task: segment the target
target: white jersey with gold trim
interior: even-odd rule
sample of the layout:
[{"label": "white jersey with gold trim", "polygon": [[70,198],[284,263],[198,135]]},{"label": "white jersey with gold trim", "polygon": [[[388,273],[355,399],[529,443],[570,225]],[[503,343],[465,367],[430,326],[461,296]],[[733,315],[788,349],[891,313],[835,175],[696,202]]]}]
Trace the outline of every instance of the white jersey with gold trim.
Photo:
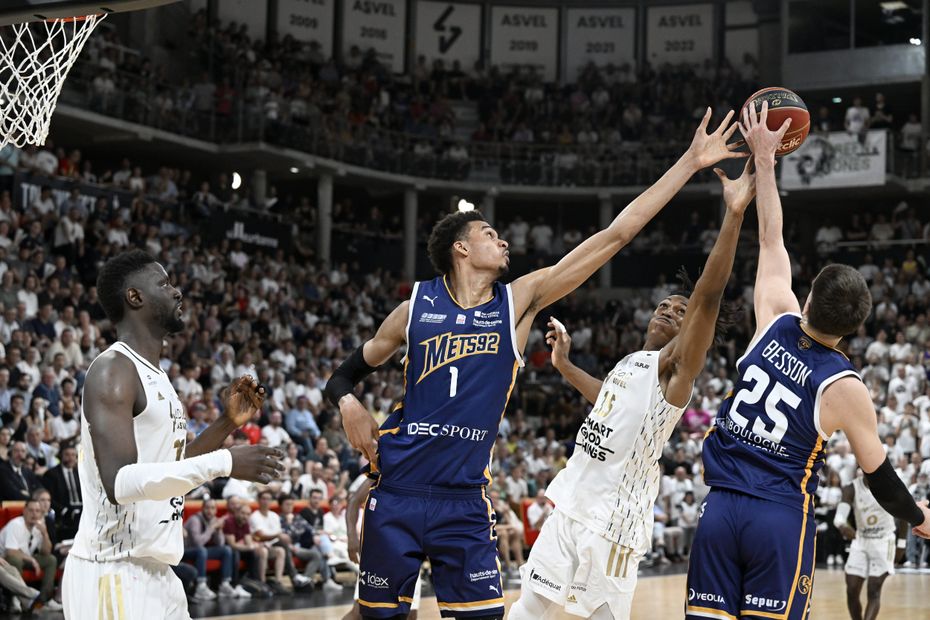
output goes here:
[{"label": "white jersey with gold trim", "polygon": [[650,548],[653,522],[653,505],[660,489],[661,473],[658,463],[665,445],[684,410],[665,401],[658,374],[659,351],[638,351],[623,358],[606,377],[592,412],[587,417],[577,435],[575,451],[564,469],[554,479],[546,493],[561,512],[610,540],[642,554]]},{"label": "white jersey with gold trim", "polygon": [[[111,561],[127,558],[151,559],[173,565],[179,562],[183,554],[183,539],[182,524],[184,497],[177,497],[161,501],[149,500],[114,506],[106,496],[97,466],[88,421],[81,410],[81,440],[78,466],[83,495],[84,507],[71,555],[95,562]],[[154,366],[124,343],[116,342],[103,353],[114,351],[124,356],[134,364],[146,397],[146,408],[132,420],[139,463],[173,462],[184,458],[187,430],[187,419],[181,402],[166,373]]]},{"label": "white jersey with gold trim", "polygon": [[853,508],[855,517],[857,538],[876,539],[896,536],[896,527],[894,517],[884,510],[860,477],[853,481],[855,495]]}]

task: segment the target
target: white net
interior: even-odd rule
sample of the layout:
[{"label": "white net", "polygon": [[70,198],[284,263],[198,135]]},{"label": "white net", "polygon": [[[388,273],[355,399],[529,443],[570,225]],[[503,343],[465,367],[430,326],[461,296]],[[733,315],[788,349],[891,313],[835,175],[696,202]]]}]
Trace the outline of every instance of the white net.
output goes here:
[{"label": "white net", "polygon": [[12,143],[19,147],[29,144],[43,145],[48,135],[52,115],[66,77],[88,39],[105,15],[92,15],[81,18],[43,21],[17,24],[0,28],[0,147]]}]

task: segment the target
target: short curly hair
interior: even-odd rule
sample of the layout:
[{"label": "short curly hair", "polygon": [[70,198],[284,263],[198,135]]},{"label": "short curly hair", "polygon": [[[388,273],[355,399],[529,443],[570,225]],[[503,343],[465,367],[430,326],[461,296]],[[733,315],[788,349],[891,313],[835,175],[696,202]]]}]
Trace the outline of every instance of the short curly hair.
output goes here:
[{"label": "short curly hair", "polygon": [[451,213],[441,219],[434,227],[429,238],[427,249],[430,260],[436,271],[444,276],[452,271],[452,247],[455,242],[464,239],[467,233],[469,223],[476,221],[484,221],[485,219],[482,213],[477,210]]},{"label": "short curly hair", "polygon": [[123,319],[125,312],[125,305],[124,300],[126,288],[126,281],[129,276],[156,261],[151,255],[141,250],[124,252],[108,260],[101,269],[96,282],[99,301],[108,319],[114,324],[119,322]]},{"label": "short curly hair", "polygon": [[[715,325],[714,339],[712,346],[716,347],[725,344],[730,329],[742,320],[744,313],[744,309],[741,303],[735,301],[721,300]],[[679,285],[678,289],[672,291],[671,295],[676,295],[690,298],[695,286],[687,270],[682,265],[676,275]]]}]

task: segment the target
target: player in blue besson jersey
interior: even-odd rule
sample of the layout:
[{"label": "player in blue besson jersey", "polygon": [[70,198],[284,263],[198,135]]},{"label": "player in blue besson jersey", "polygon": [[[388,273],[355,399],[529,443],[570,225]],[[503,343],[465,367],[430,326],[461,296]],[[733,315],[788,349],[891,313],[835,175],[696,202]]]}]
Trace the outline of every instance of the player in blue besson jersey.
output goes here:
[{"label": "player in blue besson jersey", "polygon": [[877,501],[889,514],[909,522],[918,536],[930,536],[930,513],[926,501],[916,504],[888,461],[877,433],[876,413],[869,393],[847,358],[835,348],[843,337],[855,332],[871,312],[870,290],[861,274],[850,266],[831,264],[816,276],[802,312],[792,288],[790,261],[782,239],[782,212],[774,173],[777,133],[767,129],[767,102],[757,119],[756,110],[744,112],[741,130],[755,157],[760,251],[754,293],[754,307],[757,330],[745,354],[737,361],[738,381],[722,405],[703,445],[704,480],[712,489],[702,507],[689,565],[686,617],[731,620],[746,618],[801,620],[809,619],[815,555],[814,497],[824,457],[824,444],[836,430],[845,433]]},{"label": "player in blue besson jersey", "polygon": [[[371,340],[365,342],[334,372],[326,387],[327,397],[339,407],[349,442],[374,463],[381,476],[366,503],[361,548],[359,604],[364,618],[406,617],[421,562],[428,557],[440,611],[444,617],[501,618],[504,612],[503,584],[497,554],[493,509],[486,495],[492,451],[534,318],[539,311],[573,291],[625,246],[671,199],[696,172],[719,161],[740,156],[725,144],[736,126],[727,127],[730,115],[715,132],[707,134],[708,109],[687,152],[651,187],[627,206],[606,229],[593,235],[553,266],[532,272],[507,285],[498,282],[509,268],[508,245],[477,211],[449,214],[435,225],[428,243],[429,256],[440,277],[414,284],[412,295],[387,317]],[[407,343],[404,361],[405,395],[380,432],[373,418],[353,394],[354,386]]]}]

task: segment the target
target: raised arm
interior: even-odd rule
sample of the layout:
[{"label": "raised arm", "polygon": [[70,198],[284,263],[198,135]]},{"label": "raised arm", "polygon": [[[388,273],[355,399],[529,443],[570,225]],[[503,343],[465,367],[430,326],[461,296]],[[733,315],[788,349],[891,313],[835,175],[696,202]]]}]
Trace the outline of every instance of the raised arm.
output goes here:
[{"label": "raised arm", "polygon": [[790,124],[790,119],[786,120],[778,131],[770,131],[767,126],[768,101],[762,103],[761,113],[757,118],[755,109],[744,108],[740,127],[746,141],[753,153],[757,180],[757,208],[759,224],[759,241],[760,247],[754,293],[754,309],[757,330],[761,330],[777,315],[788,312],[800,312],[800,307],[792,290],[791,263],[783,239],[783,219],[781,203],[775,176],[775,152]]},{"label": "raised arm", "polygon": [[545,337],[547,344],[552,347],[551,361],[553,365],[568,382],[592,405],[596,402],[603,383],[603,381],[592,376],[572,363],[569,358],[569,353],[571,345],[571,338],[564,326],[551,316],[548,324],[550,328]]},{"label": "raised arm", "polygon": [[181,458],[184,446],[180,445],[176,462],[139,463],[133,424],[133,411],[141,411],[147,405],[142,387],[132,362],[120,354],[114,352],[102,355],[88,373],[84,391],[84,414],[88,421],[96,462],[107,498],[114,505],[146,500],[162,500],[184,495],[201,484],[216,477],[231,475],[241,479],[266,483],[277,477],[281,468],[279,451],[264,446],[244,446],[229,450],[220,450],[192,458]]},{"label": "raised arm", "polygon": [[266,393],[264,387],[259,385],[253,377],[246,375],[234,381],[228,388],[224,410],[224,414],[211,424],[186,447],[185,456],[192,457],[208,453],[221,448],[227,436],[250,420],[256,411],[262,407]]},{"label": "raised arm", "polygon": [[924,538],[930,538],[930,514],[926,501],[916,503],[888,460],[878,434],[876,413],[867,388],[858,378],[851,376],[838,379],[826,387],[821,398],[820,421],[823,432],[828,435],[839,429],[843,430],[866,478],[873,495],[883,509],[896,518],[905,520],[914,527],[914,533]]},{"label": "raised arm", "polygon": [[326,385],[324,392],[330,402],[339,408],[348,440],[353,447],[361,451],[370,462],[374,461],[377,449],[378,425],[354,394],[355,386],[378,367],[388,361],[406,339],[406,327],[410,301],[405,301],[392,311],[381,325],[373,338],[354,351],[333,373]]},{"label": "raised arm", "polygon": [[723,185],[723,194],[726,205],[726,211],[717,240],[706,262],[705,267],[690,296],[678,335],[662,349],[659,362],[660,376],[668,378],[665,388],[665,399],[671,404],[684,407],[690,401],[694,380],[704,367],[707,353],[714,340],[715,330],[721,300],[732,270],[739,234],[746,208],[752,200],[755,192],[755,179],[750,170],[751,162],[747,161],[742,174],[736,181],[730,181],[721,169],[714,170]]},{"label": "raised arm", "polygon": [[733,112],[728,113],[721,125],[711,134],[706,133],[712,110],[708,108],[686,153],[653,185],[629,204],[607,228],[590,237],[561,259],[556,265],[535,271],[514,281],[513,288],[517,316],[521,318],[528,308],[533,314],[572,292],[633,239],[642,229],[680,190],[696,172],[723,159],[747,156],[730,148],[726,143],[737,127],[735,123],[727,130]]}]

